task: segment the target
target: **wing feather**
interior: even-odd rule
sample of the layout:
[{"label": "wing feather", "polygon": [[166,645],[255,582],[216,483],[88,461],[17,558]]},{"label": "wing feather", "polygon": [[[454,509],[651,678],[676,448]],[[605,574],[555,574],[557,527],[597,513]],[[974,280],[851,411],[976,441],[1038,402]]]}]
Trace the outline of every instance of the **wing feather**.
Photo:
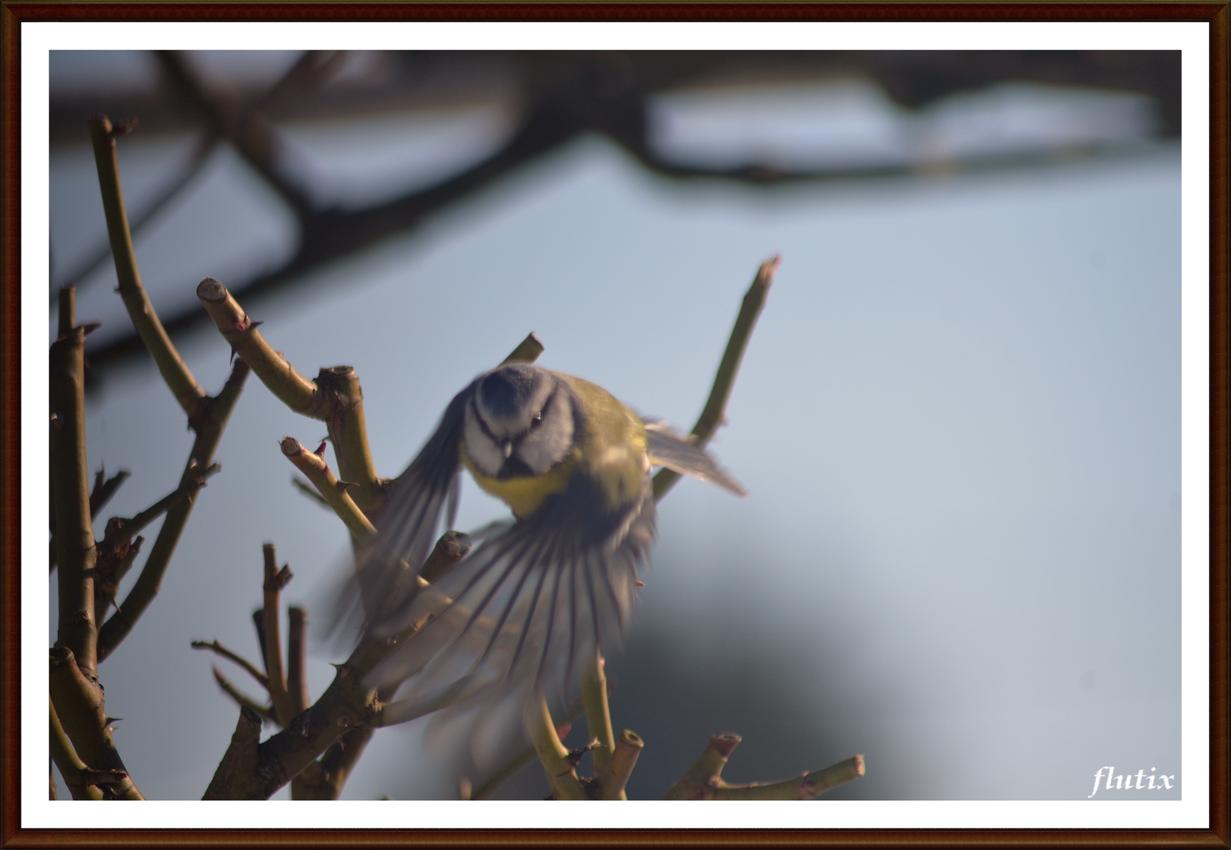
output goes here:
[{"label": "wing feather", "polygon": [[428,441],[402,474],[387,484],[385,504],[372,518],[377,528],[376,534],[356,549],[353,572],[348,576],[346,591],[335,594],[337,602],[331,618],[336,629],[362,619],[364,630],[387,634],[399,628],[398,613],[406,609],[418,592],[417,576],[441,531],[442,514],[450,526],[455,512],[460,469],[460,438],[465,404],[474,387],[473,383],[453,398]]},{"label": "wing feather", "polygon": [[601,510],[602,494],[594,484],[579,476],[567,489],[549,497],[535,514],[493,533],[431,587],[452,600],[370,673],[369,684],[384,686],[406,680],[410,706],[439,706],[443,694],[483,700],[520,686],[557,694],[565,693],[579,662],[598,651],[609,652],[618,647],[636,582],[633,564],[645,560],[653,536],[654,508],[647,475],[640,499],[617,513]]},{"label": "wing feather", "polygon": [[713,457],[702,448],[658,421],[645,421],[650,459],[652,464],[665,467],[679,473],[689,475],[717,484],[740,496],[746,495],[744,488],[728,473],[720,467]]}]

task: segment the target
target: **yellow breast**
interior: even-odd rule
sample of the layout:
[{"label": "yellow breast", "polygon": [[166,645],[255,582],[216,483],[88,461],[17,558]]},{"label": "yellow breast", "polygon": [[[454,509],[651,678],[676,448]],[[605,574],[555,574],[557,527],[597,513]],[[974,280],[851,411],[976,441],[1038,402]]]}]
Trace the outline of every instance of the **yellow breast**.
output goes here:
[{"label": "yellow breast", "polygon": [[565,460],[543,475],[501,479],[487,476],[477,469],[463,448],[462,461],[478,485],[486,492],[505,502],[517,517],[523,518],[535,512],[547,497],[563,489],[576,468],[576,450]]}]

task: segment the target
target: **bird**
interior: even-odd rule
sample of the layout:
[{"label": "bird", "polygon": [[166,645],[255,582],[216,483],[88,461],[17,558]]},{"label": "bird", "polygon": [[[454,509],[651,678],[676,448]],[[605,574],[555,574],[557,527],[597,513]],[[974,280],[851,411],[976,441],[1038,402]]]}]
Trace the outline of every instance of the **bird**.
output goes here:
[{"label": "bird", "polygon": [[[658,420],[643,418],[600,385],[526,362],[512,362],[481,373],[451,399],[433,433],[402,475],[389,483],[373,536],[357,550],[349,603],[362,612],[365,637],[402,637],[365,676],[365,684],[395,692],[404,685],[410,696],[391,703],[386,722],[401,722],[452,705],[484,705],[517,691],[526,698],[546,694],[565,697],[584,664],[618,649],[629,622],[633,600],[656,530],[651,471],[660,466],[713,483],[743,497],[745,490],[702,448]],[[453,528],[463,469],[484,491],[506,503],[513,516],[476,532],[468,554],[428,585],[418,576],[442,528]]]}]

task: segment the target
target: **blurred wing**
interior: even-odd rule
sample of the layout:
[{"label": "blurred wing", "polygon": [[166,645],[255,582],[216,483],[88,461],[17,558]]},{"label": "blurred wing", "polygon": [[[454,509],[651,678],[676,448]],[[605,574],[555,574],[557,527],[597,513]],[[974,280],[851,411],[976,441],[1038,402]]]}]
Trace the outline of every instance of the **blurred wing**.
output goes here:
[{"label": "blurred wing", "polygon": [[716,484],[740,496],[747,495],[742,486],[720,467],[711,455],[685,437],[678,434],[660,421],[645,421],[650,459],[652,464],[665,467],[679,473],[693,476]]},{"label": "blurred wing", "polygon": [[435,431],[420,452],[403,473],[387,485],[385,504],[372,518],[378,530],[374,536],[360,545],[356,551],[354,577],[342,595],[340,609],[335,615],[336,622],[361,618],[368,628],[385,634],[395,628],[391,623],[400,611],[410,604],[418,589],[417,576],[439,535],[452,525],[456,511],[460,466],[460,443],[465,405],[474,387],[473,382],[450,402]]},{"label": "blurred wing", "polygon": [[607,512],[597,486],[578,474],[566,489],[549,497],[536,513],[494,533],[416,598],[407,619],[414,622],[432,614],[424,626],[371,672],[368,684],[382,687],[409,679],[410,697],[386,717],[386,722],[405,720],[448,705],[482,704],[523,686],[558,697],[598,649],[606,653],[617,649],[631,612],[639,565],[644,562],[654,535],[654,506],[647,475],[641,498],[620,512]]}]

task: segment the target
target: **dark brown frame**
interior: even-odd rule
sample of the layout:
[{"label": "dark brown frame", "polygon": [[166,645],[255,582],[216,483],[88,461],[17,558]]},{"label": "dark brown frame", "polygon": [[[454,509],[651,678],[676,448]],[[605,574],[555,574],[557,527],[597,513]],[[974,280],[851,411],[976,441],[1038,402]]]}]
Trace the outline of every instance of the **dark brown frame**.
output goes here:
[{"label": "dark brown frame", "polygon": [[[286,847],[461,846],[780,846],[883,847],[930,846],[1231,847],[1229,702],[1231,658],[1228,564],[1231,559],[1231,505],[1228,501],[1229,443],[1228,402],[1231,373],[1229,284],[1228,91],[1228,29],[1231,13],[1226,0],[1200,3],[965,3],[771,4],[758,5],[678,4],[625,5],[555,3],[542,5],[371,3],[346,5],[140,2],[79,5],[0,0],[4,78],[0,94],[3,226],[0,235],[0,408],[0,496],[2,625],[0,629],[0,743],[4,749],[0,773],[0,847],[157,847],[280,846]],[[25,22],[118,20],[265,20],[575,20],[955,21],[1195,21],[1209,24],[1210,52],[1210,627],[1210,827],[1205,829],[1145,830],[1014,829],[1010,830],[638,830],[235,830],[46,830],[22,828],[20,813],[20,588],[19,521],[20,271],[20,27]]]}]

